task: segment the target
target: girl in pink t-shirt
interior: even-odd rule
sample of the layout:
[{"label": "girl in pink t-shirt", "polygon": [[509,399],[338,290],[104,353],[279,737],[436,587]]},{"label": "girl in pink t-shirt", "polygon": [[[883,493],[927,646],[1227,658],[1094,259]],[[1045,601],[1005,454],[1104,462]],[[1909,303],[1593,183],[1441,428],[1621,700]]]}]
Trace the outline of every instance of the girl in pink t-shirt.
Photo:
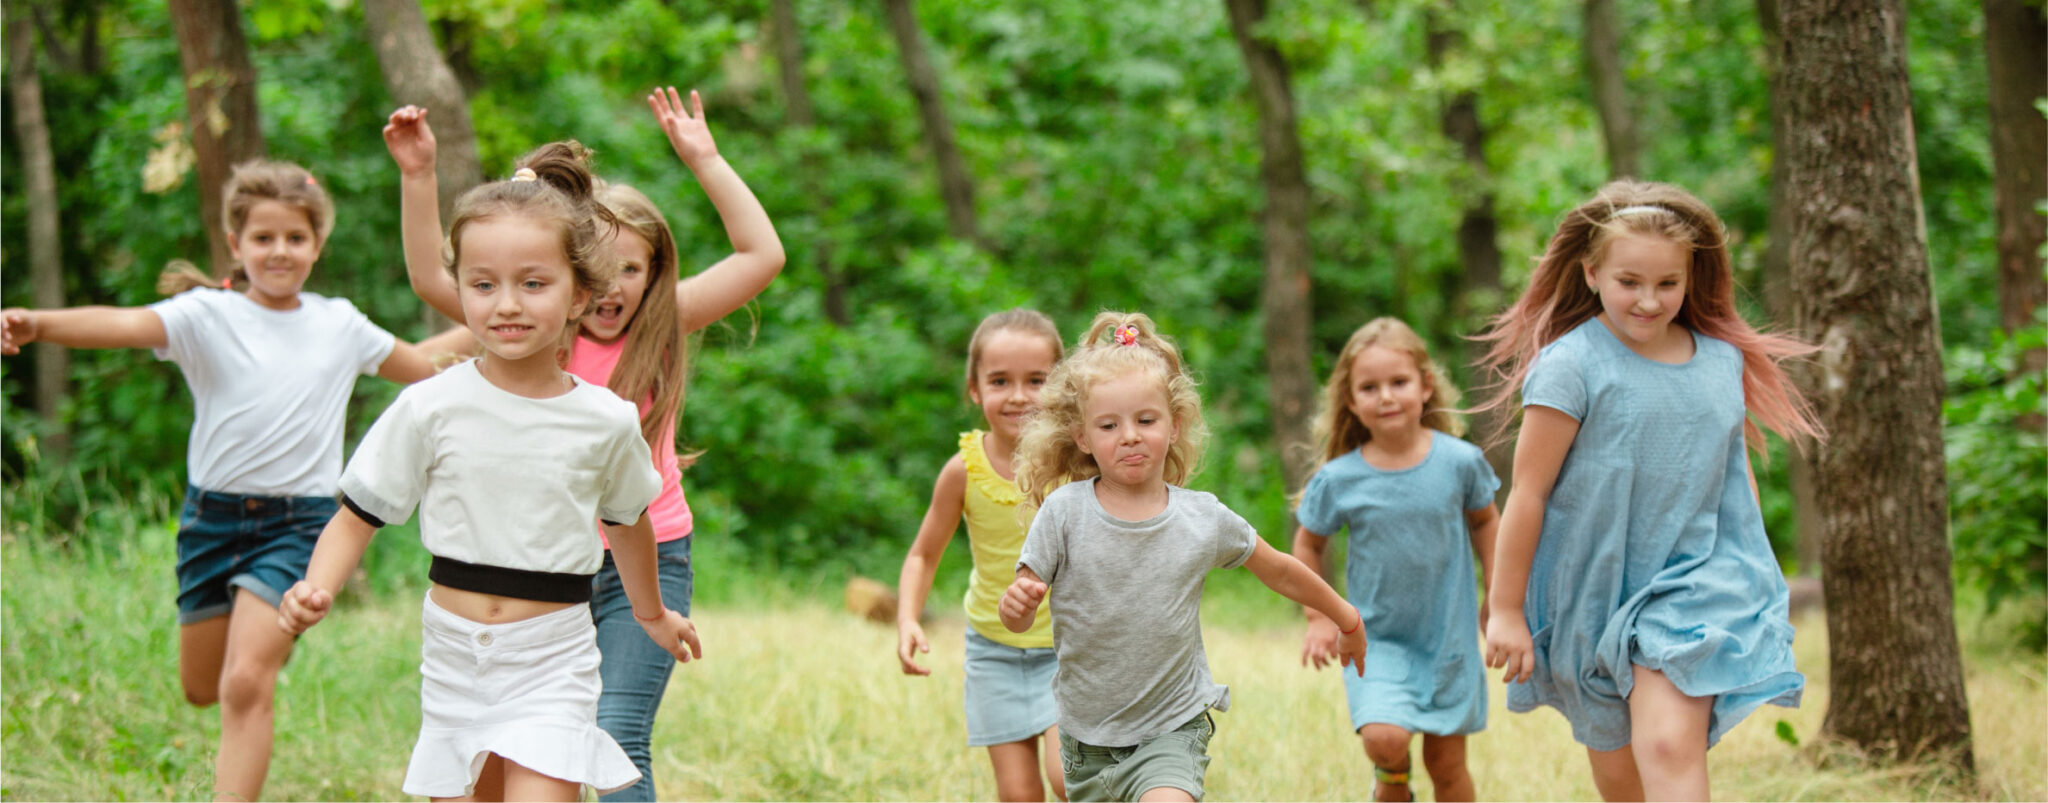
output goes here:
[{"label": "girl in pink t-shirt", "polygon": [[[647,512],[655,528],[663,599],[687,617],[693,578],[689,555],[693,518],[680,485],[680,469],[693,455],[677,458],[675,432],[687,374],[688,336],[753,300],[776,277],[784,263],[784,252],[771,220],[747,186],[719,153],[705,123],[701,100],[693,90],[688,109],[672,86],[649,95],[648,103],[680,159],[692,170],[721,216],[735,252],[702,272],[681,279],[675,238],[658,208],[641,193],[625,185],[602,185],[596,196],[621,222],[613,244],[621,264],[618,279],[568,345],[567,371],[591,382],[603,384],[640,407],[641,427],[662,480],[662,490]],[[599,798],[607,802],[655,800],[649,735],[675,661],[641,634],[609,553],[593,587],[592,611],[597,625],[603,687],[598,714],[599,724],[618,741],[641,771],[641,783]],[[412,288],[428,304],[455,320],[463,319],[453,282],[438,265],[442,238],[438,216],[435,142],[424,109],[409,106],[393,112],[383,134],[402,175],[402,213],[406,260]]]}]

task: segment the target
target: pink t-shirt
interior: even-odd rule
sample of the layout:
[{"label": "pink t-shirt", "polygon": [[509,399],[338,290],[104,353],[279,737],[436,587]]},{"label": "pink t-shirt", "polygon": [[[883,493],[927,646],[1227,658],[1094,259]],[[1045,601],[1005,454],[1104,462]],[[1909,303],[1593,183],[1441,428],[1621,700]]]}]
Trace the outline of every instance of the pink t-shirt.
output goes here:
[{"label": "pink t-shirt", "polygon": [[[690,536],[693,526],[693,517],[680,485],[680,470],[676,456],[674,423],[671,419],[663,428],[657,442],[650,444],[655,467],[661,478],[661,491],[647,510],[658,542],[670,541]],[[603,344],[579,335],[570,351],[566,370],[590,383],[605,386],[622,355],[626,340],[622,337],[610,344]],[[642,416],[652,406],[652,394],[635,401]]]}]

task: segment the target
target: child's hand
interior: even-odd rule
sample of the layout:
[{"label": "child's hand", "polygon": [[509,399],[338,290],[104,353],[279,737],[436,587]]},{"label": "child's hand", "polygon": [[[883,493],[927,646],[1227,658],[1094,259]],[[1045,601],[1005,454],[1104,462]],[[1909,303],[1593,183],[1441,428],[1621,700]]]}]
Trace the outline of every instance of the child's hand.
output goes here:
[{"label": "child's hand", "polygon": [[37,341],[38,328],[34,314],[28,310],[20,308],[13,308],[0,311],[0,354],[9,355],[17,355],[21,346]]},{"label": "child's hand", "polygon": [[323,619],[331,608],[333,600],[332,595],[309,581],[301,580],[296,583],[283,595],[279,609],[279,626],[287,633],[295,636],[301,634]]},{"label": "child's hand", "polygon": [[647,99],[659,124],[681,160],[693,168],[702,161],[718,158],[717,149],[705,123],[701,98],[696,90],[691,90],[690,99],[694,112],[685,108],[675,88],[671,86],[665,90],[658,88]]},{"label": "child's hand", "polygon": [[437,155],[436,140],[426,120],[428,109],[409,105],[394,111],[382,131],[387,148],[403,175],[414,175],[434,171]]},{"label": "child's hand", "polygon": [[1363,677],[1367,647],[1367,642],[1362,616],[1354,608],[1355,624],[1350,633],[1346,634],[1340,630],[1336,641],[1335,648],[1343,666],[1354,668],[1359,677]]},{"label": "child's hand", "polygon": [[1036,613],[1046,594],[1047,587],[1045,583],[1019,575],[1007,589],[999,604],[999,613],[1006,622],[1018,620],[1027,621],[1035,617]]},{"label": "child's hand", "polygon": [[1302,654],[1302,664],[1320,670],[1333,661],[1338,660],[1337,643],[1340,635],[1338,627],[1325,616],[1318,614],[1310,614]]},{"label": "child's hand", "polygon": [[702,650],[694,625],[679,613],[671,609],[664,609],[662,616],[649,620],[642,620],[635,616],[649,637],[666,650],[681,664],[702,657]]},{"label": "child's hand", "polygon": [[929,653],[930,649],[925,635],[920,625],[915,622],[899,622],[897,654],[903,673],[908,675],[927,676],[931,674],[931,670],[916,663],[914,657],[915,653]]},{"label": "child's hand", "polygon": [[1486,632],[1486,665],[1490,668],[1505,668],[1504,678],[1505,682],[1520,682],[1528,679],[1533,670],[1533,644],[1525,619],[1517,614],[1490,618]]}]

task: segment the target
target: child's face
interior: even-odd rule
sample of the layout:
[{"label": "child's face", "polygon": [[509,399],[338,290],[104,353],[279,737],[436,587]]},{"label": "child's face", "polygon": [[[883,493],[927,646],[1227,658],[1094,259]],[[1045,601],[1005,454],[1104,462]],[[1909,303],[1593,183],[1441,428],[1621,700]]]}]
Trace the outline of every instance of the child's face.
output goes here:
[{"label": "child's face", "polygon": [[517,361],[545,353],[551,360],[566,326],[588,301],[589,293],[579,288],[557,232],[547,223],[520,216],[502,216],[477,221],[465,227],[456,278],[466,325],[484,348],[501,359]]},{"label": "child's face", "polygon": [[649,282],[652,268],[653,247],[644,236],[629,229],[619,228],[612,244],[615,257],[620,260],[621,268],[610,292],[600,298],[596,310],[582,320],[583,333],[600,342],[609,343],[624,335],[638,311]]},{"label": "child's face", "polygon": [[230,238],[231,252],[247,276],[250,285],[247,294],[261,305],[284,309],[296,308],[298,295],[321,251],[318,235],[308,215],[302,209],[280,202],[267,200],[258,202],[250,208],[241,231]]},{"label": "child's face", "polygon": [[1126,487],[1146,487],[1162,482],[1168,450],[1179,434],[1170,412],[1170,401],[1161,380],[1146,372],[1138,372],[1096,382],[1089,390],[1083,407],[1082,429],[1075,436],[1080,449],[1094,458],[1104,479]]},{"label": "child's face", "polygon": [[1611,240],[1602,263],[1586,269],[1586,279],[1599,299],[1604,313],[1614,329],[1630,340],[1643,345],[1654,344],[1669,333],[1670,325],[1680,310],[1687,287],[1690,254],[1685,248],[1663,237],[1622,233]]},{"label": "child's face", "polygon": [[1362,350],[1352,359],[1349,391],[1346,398],[1347,407],[1366,429],[1375,435],[1412,429],[1419,425],[1426,404],[1433,397],[1433,387],[1409,353],[1374,344]]},{"label": "child's face", "polygon": [[981,407],[990,430],[1003,438],[1015,441],[1026,417],[1037,409],[1039,395],[1056,361],[1055,347],[1043,335],[1011,329],[992,332],[983,343],[974,385],[969,391],[970,398]]}]

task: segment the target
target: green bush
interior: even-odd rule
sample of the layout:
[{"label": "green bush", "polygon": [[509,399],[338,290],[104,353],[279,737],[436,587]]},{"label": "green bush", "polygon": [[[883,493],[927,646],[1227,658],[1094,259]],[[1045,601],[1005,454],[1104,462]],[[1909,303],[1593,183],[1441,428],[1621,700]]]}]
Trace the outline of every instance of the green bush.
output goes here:
[{"label": "green bush", "polygon": [[1960,346],[1951,350],[1946,361],[1949,391],[1944,410],[1954,567],[1958,579],[1981,585],[1991,610],[2014,598],[2027,600],[2034,610],[2021,627],[2023,639],[2036,649],[2048,644],[2048,607],[2037,604],[2048,591],[2048,496],[2048,450],[2044,450],[2042,427],[2043,375],[2037,371],[2016,371],[2023,352],[2048,346],[2047,328],[2037,325],[2010,336],[1996,332],[1988,349]]}]

